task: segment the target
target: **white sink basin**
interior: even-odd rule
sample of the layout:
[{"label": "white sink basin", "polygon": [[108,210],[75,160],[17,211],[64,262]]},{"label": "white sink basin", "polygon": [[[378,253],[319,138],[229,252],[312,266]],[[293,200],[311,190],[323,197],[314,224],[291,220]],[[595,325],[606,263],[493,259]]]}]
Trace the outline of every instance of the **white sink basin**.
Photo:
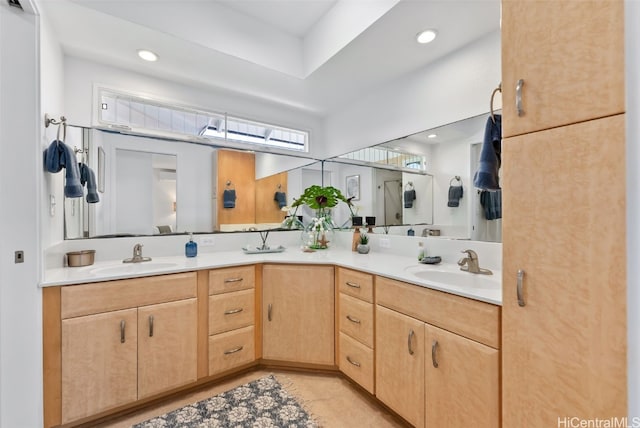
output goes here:
[{"label": "white sink basin", "polygon": [[177,263],[163,262],[157,262],[149,261],[151,262],[131,263],[124,263],[117,265],[108,266],[91,269],[90,273],[96,275],[112,275],[131,274],[146,273],[169,268],[176,267]]},{"label": "white sink basin", "polygon": [[501,286],[501,278],[495,275],[475,274],[459,270],[457,271],[446,270],[419,265],[420,266],[411,266],[405,269],[415,276],[425,281],[453,286],[486,289],[499,289]]}]

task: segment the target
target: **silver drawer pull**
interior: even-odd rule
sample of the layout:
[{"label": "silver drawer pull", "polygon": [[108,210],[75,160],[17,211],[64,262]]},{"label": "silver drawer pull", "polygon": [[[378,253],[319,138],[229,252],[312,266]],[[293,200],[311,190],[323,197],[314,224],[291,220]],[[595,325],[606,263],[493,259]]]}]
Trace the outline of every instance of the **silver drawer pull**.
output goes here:
[{"label": "silver drawer pull", "polygon": [[359,284],[351,282],[346,282],[346,285],[353,288],[359,288],[357,289],[361,288]]},{"label": "silver drawer pull", "polygon": [[522,96],[522,89],[524,84],[524,80],[520,78],[517,82],[516,89],[516,109],[518,116],[522,116],[524,115]]},{"label": "silver drawer pull", "polygon": [[438,345],[438,341],[436,340],[434,340],[432,344],[431,354],[432,360],[432,364],[434,368],[438,368],[438,363],[436,359],[436,354]]},{"label": "silver drawer pull", "polygon": [[355,361],[354,361],[348,356],[347,355],[346,359],[349,363],[357,367],[361,367],[361,364],[359,362]]},{"label": "silver drawer pull", "polygon": [[154,333],[154,317],[153,315],[149,315],[149,337],[153,337]]},{"label": "silver drawer pull", "polygon": [[236,353],[241,351],[242,349],[243,351],[243,346],[241,346],[228,350],[224,351],[224,354],[227,355]]},{"label": "silver drawer pull", "polygon": [[224,312],[224,315],[230,315],[242,312],[243,310],[243,308],[238,308],[234,309],[228,310]]},{"label": "silver drawer pull", "polygon": [[359,324],[361,323],[361,320],[358,319],[350,316],[351,315],[347,315],[346,318],[350,321],[354,323]]},{"label": "silver drawer pull", "polygon": [[408,351],[410,355],[414,355],[414,351],[412,347],[412,340],[415,335],[414,331],[412,329],[409,331],[408,340]]},{"label": "silver drawer pull", "polygon": [[121,343],[125,343],[125,334],[126,322],[123,320],[121,320],[120,325],[120,341]]},{"label": "silver drawer pull", "polygon": [[272,321],[272,304],[268,304],[268,308],[267,313],[268,321]]},{"label": "silver drawer pull", "polygon": [[517,295],[518,305],[523,308],[526,304],[523,294],[523,282],[524,274],[525,274],[524,270],[521,269],[517,271]]},{"label": "silver drawer pull", "polygon": [[243,279],[242,277],[239,277],[235,278],[228,278],[224,279],[224,283],[233,283],[243,281]]}]

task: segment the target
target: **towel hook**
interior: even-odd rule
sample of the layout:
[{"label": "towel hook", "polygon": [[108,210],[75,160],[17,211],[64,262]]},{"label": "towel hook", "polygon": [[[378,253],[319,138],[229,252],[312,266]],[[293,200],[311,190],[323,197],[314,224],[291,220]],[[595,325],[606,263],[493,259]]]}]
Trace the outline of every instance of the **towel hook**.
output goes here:
[{"label": "towel hook", "polygon": [[[67,127],[66,120],[67,120],[65,116],[60,116],[59,120],[52,118],[47,114],[45,114],[45,128],[49,127],[52,123],[54,125],[58,125],[56,140],[59,141],[63,141],[66,140],[66,125]],[[63,131],[63,136],[62,140],[60,138],[60,131],[61,127]]]},{"label": "towel hook", "polygon": [[490,104],[490,115],[493,122],[494,123],[495,123],[494,104],[494,98],[497,92],[501,92],[501,83],[499,83],[497,88],[494,89],[491,95]]},{"label": "towel hook", "polygon": [[456,181],[460,183],[461,186],[462,184],[461,177],[459,175],[455,175],[450,181],[449,185],[452,186],[453,182]]},{"label": "towel hook", "polygon": [[228,188],[232,188],[234,187],[232,182],[230,181],[232,180],[227,180],[226,183],[226,187]]},{"label": "towel hook", "polygon": [[406,185],[405,186],[405,190],[413,190],[414,188],[413,183],[412,181],[408,181]]},{"label": "towel hook", "polygon": [[278,184],[277,185],[277,190],[281,190],[282,186],[280,183]]}]

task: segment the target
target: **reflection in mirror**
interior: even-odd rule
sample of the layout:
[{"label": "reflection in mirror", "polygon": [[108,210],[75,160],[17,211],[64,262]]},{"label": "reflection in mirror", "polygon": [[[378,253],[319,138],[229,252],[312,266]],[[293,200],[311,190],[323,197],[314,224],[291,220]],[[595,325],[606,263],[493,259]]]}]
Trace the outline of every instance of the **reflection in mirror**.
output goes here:
[{"label": "reflection in mirror", "polygon": [[[140,136],[93,129],[70,127],[67,141],[73,145],[86,149],[85,158],[77,160],[87,162],[99,178],[104,173],[104,191],[100,191],[100,203],[88,204],[83,199],[65,199],[65,239],[112,236],[153,235],[172,233],[210,233],[220,231],[260,230],[278,228],[287,213],[281,209],[281,201],[288,205],[303,189],[303,167],[315,160],[269,153],[259,153],[222,149],[214,146],[183,141]],[[223,208],[223,194],[229,181],[237,194],[233,208]],[[276,192],[284,193],[278,202],[275,198]],[[104,152],[99,163],[98,151]]]},{"label": "reflection in mirror", "polygon": [[[362,157],[363,150],[373,150],[378,153],[390,151],[405,154],[403,167],[411,167],[411,157],[423,159],[426,175],[410,174],[403,168],[400,179],[397,172],[388,171],[389,165],[384,165],[385,169],[375,168],[376,175],[384,178],[372,183],[377,191],[373,196],[378,225],[405,225],[405,228],[391,228],[391,233],[405,233],[408,225],[430,225],[426,227],[415,227],[417,236],[435,229],[443,237],[501,242],[501,220],[487,220],[480,199],[480,192],[473,188],[472,181],[477,166],[488,114],[483,114],[446,125],[414,134],[344,155],[332,160],[340,162],[354,162],[353,157]],[[399,193],[404,198],[404,191],[410,190],[409,181],[411,181],[416,192],[416,197],[411,207],[403,207],[403,211],[383,208],[386,203],[398,198]],[[449,191],[451,186],[462,186],[462,197],[451,200]],[[378,160],[362,162],[367,165],[375,165]],[[391,206],[397,207],[396,201]]]}]

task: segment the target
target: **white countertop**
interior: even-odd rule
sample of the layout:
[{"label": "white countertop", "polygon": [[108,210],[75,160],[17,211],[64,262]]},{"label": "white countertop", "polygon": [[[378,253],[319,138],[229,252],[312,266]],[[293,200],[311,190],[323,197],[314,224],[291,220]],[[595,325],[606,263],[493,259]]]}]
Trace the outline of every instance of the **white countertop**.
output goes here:
[{"label": "white countertop", "polygon": [[[306,253],[297,248],[288,248],[282,253],[245,254],[240,250],[203,253],[194,258],[187,258],[183,256],[154,257],[152,261],[125,265],[119,260],[97,262],[93,265],[84,267],[69,267],[50,269],[45,272],[45,279],[40,285],[44,287],[96,282],[164,274],[260,263],[315,264],[329,264],[354,269],[461,296],[497,305],[502,305],[501,272],[494,270],[491,276],[473,274],[460,271],[457,265],[449,263],[441,263],[437,265],[425,265],[419,263],[411,257],[373,252],[365,255],[342,249],[321,250],[311,253]],[[433,271],[444,272],[444,276],[453,274],[458,285],[441,279],[425,279],[416,275],[422,271]]]}]

